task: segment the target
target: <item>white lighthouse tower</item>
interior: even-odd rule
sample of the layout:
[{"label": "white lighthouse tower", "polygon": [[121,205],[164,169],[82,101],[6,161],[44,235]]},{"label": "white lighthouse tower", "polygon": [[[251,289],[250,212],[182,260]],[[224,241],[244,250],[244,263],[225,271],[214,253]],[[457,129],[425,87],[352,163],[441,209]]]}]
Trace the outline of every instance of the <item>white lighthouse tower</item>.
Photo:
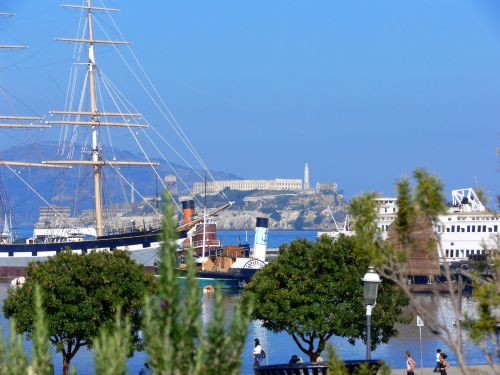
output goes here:
[{"label": "white lighthouse tower", "polygon": [[304,182],[303,189],[304,191],[308,191],[310,189],[309,174],[309,169],[307,161],[305,164],[304,171]]}]

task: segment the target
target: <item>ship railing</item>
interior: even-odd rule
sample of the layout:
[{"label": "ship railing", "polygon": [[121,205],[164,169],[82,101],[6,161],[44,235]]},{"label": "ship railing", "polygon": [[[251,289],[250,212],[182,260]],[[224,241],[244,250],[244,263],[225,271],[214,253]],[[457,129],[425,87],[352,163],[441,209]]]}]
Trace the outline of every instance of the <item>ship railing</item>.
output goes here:
[{"label": "ship railing", "polygon": [[[222,242],[219,240],[212,240],[209,239],[205,240],[205,247],[220,247],[222,246]],[[192,246],[194,248],[202,248],[203,246],[204,241],[202,240],[198,241],[193,241]]]},{"label": "ship railing", "polygon": [[106,235],[112,235],[123,234],[132,232],[143,231],[149,231],[161,228],[161,226],[156,226],[148,225],[147,224],[145,228],[144,225],[140,224],[141,225],[121,226],[123,227],[114,228],[110,228],[105,230]]}]

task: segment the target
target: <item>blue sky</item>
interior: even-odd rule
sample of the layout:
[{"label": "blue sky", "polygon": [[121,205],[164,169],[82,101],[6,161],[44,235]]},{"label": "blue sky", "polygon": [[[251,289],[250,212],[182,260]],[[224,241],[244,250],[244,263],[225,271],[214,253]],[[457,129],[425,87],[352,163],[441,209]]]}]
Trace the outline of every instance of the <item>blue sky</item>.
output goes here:
[{"label": "blue sky", "polygon": [[[196,148],[212,169],[230,172],[246,178],[302,177],[304,162],[309,163],[312,182],[336,181],[349,197],[369,190],[392,196],[395,180],[421,166],[441,176],[448,190],[480,184],[491,196],[499,193],[499,158],[494,151],[500,144],[500,7],[498,0],[363,0],[329,0],[305,1],[283,0],[221,1],[115,1],[105,4],[122,9],[114,18],[123,33],[132,41],[135,53]],[[20,99],[26,108],[40,114],[63,106],[72,46],[51,41],[54,36],[73,36],[78,12],[59,9],[57,0],[1,0],[0,7],[17,13],[16,17],[1,21],[6,41],[25,40],[31,47],[29,51],[4,53],[0,66],[2,87]],[[98,58],[109,67],[110,48],[98,49]],[[132,89],[132,97],[144,113],[145,98]],[[8,147],[13,141],[1,132],[0,147]],[[130,82],[118,74],[114,81],[126,89]]]}]

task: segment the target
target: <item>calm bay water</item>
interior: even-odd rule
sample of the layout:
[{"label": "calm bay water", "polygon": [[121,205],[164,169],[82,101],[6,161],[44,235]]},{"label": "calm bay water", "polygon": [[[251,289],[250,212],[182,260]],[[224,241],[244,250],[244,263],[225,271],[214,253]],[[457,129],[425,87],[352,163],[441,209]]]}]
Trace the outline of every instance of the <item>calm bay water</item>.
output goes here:
[{"label": "calm bay water", "polygon": [[[306,360],[305,356],[300,354],[292,338],[285,333],[272,333],[263,328],[259,321],[253,321],[250,326],[242,356],[243,360],[241,375],[253,375],[252,362],[253,338],[259,338],[268,356],[266,360],[270,363],[287,363],[292,354],[298,354]],[[372,358],[380,358],[385,360],[394,368],[404,368],[404,352],[409,349],[420,366],[420,353],[419,330],[414,322],[409,325],[399,327],[399,335],[392,339],[386,344],[380,345],[372,354]],[[438,347],[449,353],[449,361],[452,365],[456,364],[454,356],[440,340],[424,326],[422,333],[423,363],[425,367],[434,367],[435,351]],[[422,296],[418,297],[427,307],[431,311],[451,328],[454,317],[449,313],[450,309],[447,297]],[[358,341],[354,346],[349,344],[347,340],[334,336],[330,341],[343,359],[363,359],[365,355],[365,345]],[[270,231],[268,238],[268,247],[274,248],[283,243],[288,243],[294,239],[300,237],[315,240],[316,231]],[[93,353],[83,347],[72,361],[72,365],[78,370],[78,374],[87,375],[93,374]],[[217,234],[224,244],[234,244],[244,240],[247,233],[249,243],[253,244],[253,231],[221,231]],[[464,337],[466,349],[466,357],[469,364],[482,364],[486,362],[484,354],[479,348],[473,345]],[[146,353],[136,353],[128,362],[129,374],[137,374],[147,358]],[[224,302],[227,318],[231,318],[234,305],[241,297],[239,293],[224,291]],[[210,319],[213,308],[214,295],[202,295],[202,318],[205,323]],[[55,374],[60,374],[62,369],[60,353],[53,356],[55,370]],[[0,304],[2,305],[7,293],[8,283],[0,284]],[[0,321],[4,334],[8,332],[9,322],[2,315]],[[473,300],[464,300],[464,309],[471,309],[473,305]],[[26,346],[30,348],[30,343],[26,341]]]}]

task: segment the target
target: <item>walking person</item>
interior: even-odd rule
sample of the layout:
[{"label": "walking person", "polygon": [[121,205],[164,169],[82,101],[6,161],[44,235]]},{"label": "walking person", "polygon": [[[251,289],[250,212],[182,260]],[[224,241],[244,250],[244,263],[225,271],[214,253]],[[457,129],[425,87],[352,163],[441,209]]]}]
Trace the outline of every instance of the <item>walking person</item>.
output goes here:
[{"label": "walking person", "polygon": [[151,374],[150,368],[148,362],[145,362],[144,365],[145,366],[141,368],[139,372],[139,375],[147,375]]},{"label": "walking person", "polygon": [[303,360],[303,359],[295,354],[294,353],[289,361],[289,364],[297,364],[305,362]]},{"label": "walking person", "polygon": [[259,339],[255,339],[254,342],[255,344],[253,352],[254,362],[254,366],[261,366],[263,357],[263,350],[261,345],[260,344]]},{"label": "walking person", "polygon": [[440,358],[439,371],[441,375],[447,375],[447,371],[446,370],[450,367],[447,361],[446,360],[447,356],[445,353],[441,353]]},{"label": "walking person", "polygon": [[436,365],[433,371],[435,373],[439,372],[439,367],[441,360],[441,353],[442,351],[439,347],[436,351],[435,362],[436,360]]},{"label": "walking person", "polygon": [[415,375],[416,363],[411,356],[410,352],[406,350],[405,355],[406,361],[406,365],[407,375]]}]

